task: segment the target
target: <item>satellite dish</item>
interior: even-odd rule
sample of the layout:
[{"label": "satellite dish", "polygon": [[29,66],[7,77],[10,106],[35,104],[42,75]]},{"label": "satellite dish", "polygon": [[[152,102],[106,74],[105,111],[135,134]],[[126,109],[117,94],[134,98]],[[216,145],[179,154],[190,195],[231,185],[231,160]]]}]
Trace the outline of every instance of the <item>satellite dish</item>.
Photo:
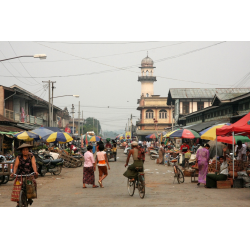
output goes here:
[{"label": "satellite dish", "polygon": [[246,123],[249,125],[250,125],[250,120]]}]

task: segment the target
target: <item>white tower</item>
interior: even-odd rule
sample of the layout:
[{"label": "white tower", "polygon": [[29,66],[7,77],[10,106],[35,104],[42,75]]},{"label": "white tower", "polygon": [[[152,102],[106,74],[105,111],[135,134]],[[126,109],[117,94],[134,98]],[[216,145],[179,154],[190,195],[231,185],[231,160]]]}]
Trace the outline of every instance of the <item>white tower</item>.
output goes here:
[{"label": "white tower", "polygon": [[141,68],[141,76],[138,77],[138,81],[142,82],[141,83],[141,95],[145,97],[151,97],[153,94],[154,96],[154,82],[157,81],[155,76],[153,76],[155,66],[154,68],[153,65],[154,63],[152,59],[148,57],[148,54],[141,62],[141,67],[138,68]]}]

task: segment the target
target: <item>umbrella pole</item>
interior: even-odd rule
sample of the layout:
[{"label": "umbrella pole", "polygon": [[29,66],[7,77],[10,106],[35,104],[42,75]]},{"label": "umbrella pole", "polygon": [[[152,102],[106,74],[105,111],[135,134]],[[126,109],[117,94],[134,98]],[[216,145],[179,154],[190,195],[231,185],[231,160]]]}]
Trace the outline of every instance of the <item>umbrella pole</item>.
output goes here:
[{"label": "umbrella pole", "polygon": [[217,134],[216,136],[216,171],[217,169]]},{"label": "umbrella pole", "polygon": [[233,139],[232,143],[233,145],[232,144],[233,148],[233,180],[234,178],[234,130],[233,133]]}]

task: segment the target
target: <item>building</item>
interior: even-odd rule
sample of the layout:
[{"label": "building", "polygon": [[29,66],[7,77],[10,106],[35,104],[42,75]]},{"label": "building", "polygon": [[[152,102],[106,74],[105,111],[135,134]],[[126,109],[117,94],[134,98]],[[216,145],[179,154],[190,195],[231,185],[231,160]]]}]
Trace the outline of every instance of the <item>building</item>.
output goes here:
[{"label": "building", "polygon": [[[7,118],[12,120],[16,123],[18,127],[26,129],[33,129],[42,125],[44,126],[48,126],[49,107],[49,103],[41,98],[26,90],[16,85],[10,86],[12,87],[7,87],[0,85],[0,114]],[[54,119],[53,117],[54,124],[51,126],[58,127],[58,112],[63,110],[53,105],[53,113]]]},{"label": "building", "polygon": [[225,93],[215,94],[210,106],[201,110],[191,113],[183,117],[183,120],[185,120],[185,125],[189,126],[198,124],[203,123],[204,125],[212,123],[216,124],[223,122],[234,123],[245,115],[250,112],[250,88],[247,93],[241,94],[243,93]]},{"label": "building", "polygon": [[171,108],[167,103],[167,97],[160,97],[160,95],[154,95],[154,82],[157,81],[154,75],[154,69],[155,69],[153,60],[147,56],[141,62],[141,76],[138,77],[138,81],[141,82],[141,96],[137,103],[140,106],[136,109],[140,111],[140,119],[136,123],[137,128],[136,133],[137,136],[141,136],[142,139],[147,135],[151,134],[155,132],[159,132],[163,131],[167,127],[171,126],[172,121]]},{"label": "building", "polygon": [[193,88],[173,88],[169,89],[167,105],[173,105],[174,111],[174,121],[176,125],[179,124],[185,125],[185,118],[189,114],[194,112],[198,112],[211,106],[215,95],[228,95],[235,96],[250,92],[250,88]]}]

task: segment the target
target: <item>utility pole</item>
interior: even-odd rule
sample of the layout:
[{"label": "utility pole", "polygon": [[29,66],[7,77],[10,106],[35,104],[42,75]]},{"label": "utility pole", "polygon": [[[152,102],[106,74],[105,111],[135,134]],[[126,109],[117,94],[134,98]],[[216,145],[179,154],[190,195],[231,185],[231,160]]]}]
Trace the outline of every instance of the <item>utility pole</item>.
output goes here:
[{"label": "utility pole", "polygon": [[[53,121],[53,88],[54,88],[53,84],[57,82],[56,81],[52,81],[48,80],[49,81],[41,81],[44,83],[48,83],[48,98],[49,106],[48,104],[49,108],[48,123],[49,128],[51,126],[53,126],[53,124],[51,124],[51,121]],[[51,103],[51,95],[50,91],[51,87],[51,82],[52,84],[52,106]],[[52,113],[51,110],[51,105],[52,107]]]},{"label": "utility pole", "polygon": [[130,123],[131,122],[130,126],[130,130],[131,140],[132,138],[132,115],[131,113]]},{"label": "utility pole", "polygon": [[173,130],[173,115],[172,102],[171,103],[171,113],[172,127],[172,132]]},{"label": "utility pole", "polygon": [[54,81],[51,81],[52,85],[52,103],[51,101],[52,105],[52,112],[51,110],[52,114],[52,117],[51,115],[52,121],[52,128],[54,125],[53,112],[53,92],[55,91],[53,91],[55,87],[54,88],[54,83],[56,83],[56,81],[52,82]]},{"label": "utility pole", "polygon": [[74,114],[75,112],[74,111],[75,107],[74,109],[74,104],[72,104],[72,109],[71,107],[72,112],[71,110],[73,121],[73,125],[72,134],[74,134]]},{"label": "utility pole", "polygon": [[82,113],[82,135],[83,133],[83,126],[84,122],[83,117],[83,110]]},{"label": "utility pole", "polygon": [[94,131],[94,116],[93,118],[93,133]]},{"label": "utility pole", "polygon": [[78,115],[78,135],[80,135],[80,102],[79,100],[79,104]]},{"label": "utility pole", "polygon": [[98,135],[98,120],[97,122],[97,137]]}]

